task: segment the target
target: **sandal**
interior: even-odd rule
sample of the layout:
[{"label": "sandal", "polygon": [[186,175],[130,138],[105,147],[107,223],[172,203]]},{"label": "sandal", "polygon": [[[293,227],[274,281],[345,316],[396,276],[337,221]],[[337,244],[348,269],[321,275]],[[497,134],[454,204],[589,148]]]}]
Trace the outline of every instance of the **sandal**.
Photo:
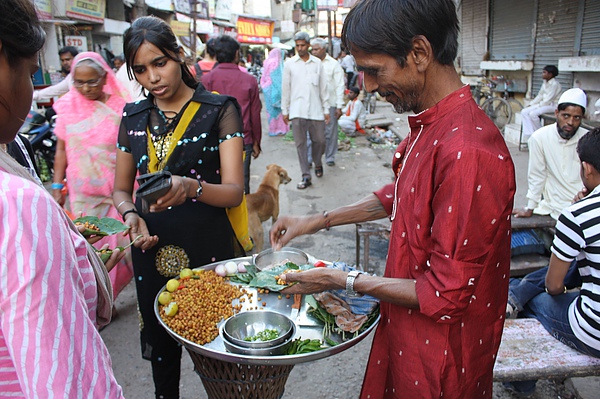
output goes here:
[{"label": "sandal", "polygon": [[320,178],[321,177],[323,176],[323,167],[321,166],[317,167],[315,167],[315,175]]},{"label": "sandal", "polygon": [[309,178],[304,178],[301,182],[297,184],[297,189],[305,189],[313,184]]}]

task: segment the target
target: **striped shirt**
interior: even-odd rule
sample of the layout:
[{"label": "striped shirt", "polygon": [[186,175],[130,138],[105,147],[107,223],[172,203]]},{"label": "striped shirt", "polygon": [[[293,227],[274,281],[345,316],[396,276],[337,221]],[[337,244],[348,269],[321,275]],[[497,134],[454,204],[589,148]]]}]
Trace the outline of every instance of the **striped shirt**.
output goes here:
[{"label": "striped shirt", "polygon": [[569,307],[569,323],[576,337],[582,342],[596,350],[600,350],[600,186],[597,186],[589,195],[565,209],[559,217],[552,247],[552,252],[563,261],[570,262],[576,259],[579,272],[582,278],[582,285],[580,294]]},{"label": "striped shirt", "polygon": [[97,294],[94,272],[86,257],[86,244],[83,238],[70,230],[64,213],[44,189],[31,182],[0,170],[0,279],[0,397],[57,398],[122,398],[122,391],[113,374],[110,356],[95,326]]}]

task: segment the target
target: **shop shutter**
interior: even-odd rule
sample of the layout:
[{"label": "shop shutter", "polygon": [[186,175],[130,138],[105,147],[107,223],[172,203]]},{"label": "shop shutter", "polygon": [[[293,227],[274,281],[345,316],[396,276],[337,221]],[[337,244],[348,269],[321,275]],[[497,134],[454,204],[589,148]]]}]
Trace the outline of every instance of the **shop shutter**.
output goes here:
[{"label": "shop shutter", "polygon": [[[541,75],[544,66],[549,65],[558,65],[559,58],[578,56],[574,52],[579,0],[539,0],[537,20],[537,29],[535,43],[535,52],[533,76],[533,95],[537,94],[543,82]],[[563,72],[559,70],[559,76],[557,77],[564,91],[573,85],[573,77],[571,72]]]},{"label": "shop shutter", "polygon": [[535,18],[534,2],[526,0],[492,0],[491,23],[491,37],[490,50],[491,60],[497,61],[504,60],[533,60],[533,30]]},{"label": "shop shutter", "polygon": [[461,6],[461,15],[460,66],[463,74],[468,75],[481,75],[480,63],[484,60],[485,54],[487,50],[487,35],[488,3],[480,0],[463,0]]},{"label": "shop shutter", "polygon": [[583,25],[581,41],[581,48],[580,55],[600,55],[600,1],[596,0],[585,0],[585,8],[583,20]]}]

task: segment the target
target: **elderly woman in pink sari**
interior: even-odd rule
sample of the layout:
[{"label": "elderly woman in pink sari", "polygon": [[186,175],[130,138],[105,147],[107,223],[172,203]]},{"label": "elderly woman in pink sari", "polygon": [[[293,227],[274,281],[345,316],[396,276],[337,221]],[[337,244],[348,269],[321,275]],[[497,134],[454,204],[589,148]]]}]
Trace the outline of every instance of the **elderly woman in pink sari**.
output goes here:
[{"label": "elderly woman in pink sari", "polygon": [[269,128],[269,136],[285,135],[288,131],[288,126],[283,120],[283,116],[281,112],[281,105],[282,85],[284,61],[284,54],[281,49],[275,48],[270,51],[268,57],[264,62],[263,67],[263,71],[260,83],[264,96],[266,108],[268,114]]},{"label": "elderly woman in pink sari", "polygon": [[[72,68],[73,86],[69,92],[59,99],[53,107],[58,115],[55,131],[58,140],[55,161],[55,172],[52,187],[53,196],[59,204],[64,205],[65,199],[63,180],[67,177],[70,210],[74,215],[120,218],[112,200],[112,195],[116,163],[116,144],[123,108],[129,99],[129,94],[116,78],[112,70],[98,53],[85,52],[80,54],[74,59]],[[115,297],[127,284],[134,275],[129,253],[109,274]],[[98,243],[99,247],[108,243],[110,248],[127,245],[129,238],[121,234],[104,238]]]}]

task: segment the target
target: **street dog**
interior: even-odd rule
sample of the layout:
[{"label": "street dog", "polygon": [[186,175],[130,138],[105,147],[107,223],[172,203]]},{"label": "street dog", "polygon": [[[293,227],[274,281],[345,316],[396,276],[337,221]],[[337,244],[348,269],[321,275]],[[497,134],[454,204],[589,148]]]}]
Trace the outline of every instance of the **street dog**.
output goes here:
[{"label": "street dog", "polygon": [[267,171],[264,176],[263,179],[256,192],[246,195],[246,200],[248,212],[249,232],[254,242],[254,248],[256,252],[262,251],[264,244],[264,233],[262,223],[271,218],[273,224],[277,220],[279,213],[279,188],[280,184],[287,184],[292,180],[285,169],[275,164],[271,164],[267,166]]}]

